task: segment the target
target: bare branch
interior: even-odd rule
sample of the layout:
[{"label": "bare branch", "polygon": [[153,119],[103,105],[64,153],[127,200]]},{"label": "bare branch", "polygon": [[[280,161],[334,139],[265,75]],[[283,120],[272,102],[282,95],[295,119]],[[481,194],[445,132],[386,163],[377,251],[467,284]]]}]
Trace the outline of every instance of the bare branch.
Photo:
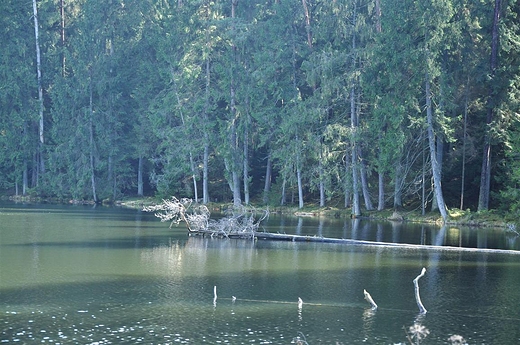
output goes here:
[{"label": "bare branch", "polygon": [[267,218],[269,214],[268,210],[265,211],[263,216],[258,220],[254,219],[257,214],[256,209],[247,207],[230,208],[227,213],[227,216],[216,221],[210,219],[210,211],[206,206],[197,204],[192,206],[193,200],[185,198],[179,200],[175,196],[170,199],[164,200],[161,204],[145,207],[143,210],[147,212],[154,212],[155,216],[159,218],[164,222],[171,221],[170,227],[181,222],[185,222],[190,234],[209,234],[210,236],[227,237],[234,235],[244,238],[253,238],[261,222]]}]

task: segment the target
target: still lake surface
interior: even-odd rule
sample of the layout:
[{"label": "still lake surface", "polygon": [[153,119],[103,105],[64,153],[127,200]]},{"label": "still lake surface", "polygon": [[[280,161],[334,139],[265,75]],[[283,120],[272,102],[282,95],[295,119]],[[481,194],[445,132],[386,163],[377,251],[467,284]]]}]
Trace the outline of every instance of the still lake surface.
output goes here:
[{"label": "still lake surface", "polygon": [[[234,240],[188,237],[183,226],[171,229],[151,214],[129,209],[82,206],[31,205],[1,203],[0,208],[0,343],[112,344],[291,344],[304,337],[309,344],[408,344],[405,331],[415,324],[430,332],[420,344],[447,344],[449,336],[460,335],[470,344],[520,344],[520,254],[517,238],[495,230],[442,228],[380,222],[272,216],[264,226],[267,231],[377,241],[447,246],[452,249],[399,248],[379,246]],[[420,315],[414,296],[413,280],[424,266],[428,270],[419,282],[422,301],[428,312]],[[364,288],[370,293],[379,307],[375,312],[363,298]],[[494,248],[503,251],[457,249],[453,247]],[[303,307],[298,306],[298,297],[303,299]],[[214,300],[215,285],[218,297]]]}]

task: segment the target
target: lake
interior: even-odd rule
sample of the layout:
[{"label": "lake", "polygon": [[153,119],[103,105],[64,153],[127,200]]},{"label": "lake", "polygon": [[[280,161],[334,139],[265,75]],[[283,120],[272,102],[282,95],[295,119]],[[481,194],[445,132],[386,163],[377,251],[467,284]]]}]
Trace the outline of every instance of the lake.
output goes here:
[{"label": "lake", "polygon": [[[118,208],[82,206],[32,205],[1,203],[0,208],[0,343],[104,344],[296,344],[303,339],[309,344],[410,344],[406,336],[421,336],[419,344],[448,344],[451,336],[461,336],[470,344],[518,344],[520,340],[520,254],[517,237],[496,230],[445,228],[356,220],[285,217],[273,214],[264,226],[266,231],[376,241],[445,246],[433,249],[323,243],[234,240],[188,237],[182,224],[171,229],[152,215],[136,210]],[[413,280],[424,266],[427,272],[419,281],[420,295],[427,312],[421,315],[415,301]],[[374,312],[362,294],[365,288],[379,306]],[[495,252],[483,248],[501,249]]]}]

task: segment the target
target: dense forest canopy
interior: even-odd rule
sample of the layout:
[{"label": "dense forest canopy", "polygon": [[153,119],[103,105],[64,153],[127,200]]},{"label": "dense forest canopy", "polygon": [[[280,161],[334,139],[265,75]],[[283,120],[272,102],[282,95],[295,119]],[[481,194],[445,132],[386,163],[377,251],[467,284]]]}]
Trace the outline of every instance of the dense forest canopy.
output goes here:
[{"label": "dense forest canopy", "polygon": [[445,207],[477,210],[500,209],[516,212],[520,209],[520,126],[518,122],[520,93],[520,4],[514,0],[211,0],[6,0],[1,2],[0,113],[0,187],[7,194],[24,194],[95,201],[147,194],[188,196],[206,202],[293,204],[303,207],[307,203],[351,207],[354,214],[373,209],[406,207],[425,210],[438,209],[445,218]]}]

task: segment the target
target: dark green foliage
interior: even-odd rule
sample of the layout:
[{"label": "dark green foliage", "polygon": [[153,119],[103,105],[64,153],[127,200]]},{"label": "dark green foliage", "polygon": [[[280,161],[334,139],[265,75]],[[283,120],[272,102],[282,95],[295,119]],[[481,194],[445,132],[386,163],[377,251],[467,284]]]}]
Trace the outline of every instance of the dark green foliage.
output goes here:
[{"label": "dark green foliage", "polygon": [[[335,1],[238,0],[233,18],[231,0],[164,1],[153,0],[65,1],[62,19],[59,0],[38,0],[44,93],[45,144],[43,150],[46,165],[45,174],[38,175],[38,114],[34,32],[30,2],[2,1],[0,75],[0,188],[9,194],[34,192],[40,195],[79,199],[110,200],[137,193],[139,158],[148,193],[194,197],[196,188],[200,200],[205,181],[211,200],[230,201],[239,194],[244,201],[297,202],[299,190],[305,202],[348,204],[354,185],[352,167],[367,178],[363,187],[374,197],[381,191],[386,206],[415,206],[432,202],[431,168],[426,137],[425,76],[428,71],[432,103],[432,121],[438,157],[442,159],[443,194],[448,207],[458,207],[464,190],[464,208],[477,208],[485,132],[491,135],[492,174],[490,206],[497,207],[506,203],[511,211],[517,212],[520,180],[518,119],[520,91],[519,4],[513,0],[502,0],[498,67],[493,78],[489,68],[493,14],[493,1],[439,0],[429,2],[380,0],[381,17],[376,9],[376,1],[341,0]],[[486,125],[487,107],[493,107],[495,116],[491,124]],[[268,156],[273,168],[270,180],[265,184]],[[355,127],[352,123],[351,109],[355,109]],[[349,97],[354,88],[355,100]]]}]

